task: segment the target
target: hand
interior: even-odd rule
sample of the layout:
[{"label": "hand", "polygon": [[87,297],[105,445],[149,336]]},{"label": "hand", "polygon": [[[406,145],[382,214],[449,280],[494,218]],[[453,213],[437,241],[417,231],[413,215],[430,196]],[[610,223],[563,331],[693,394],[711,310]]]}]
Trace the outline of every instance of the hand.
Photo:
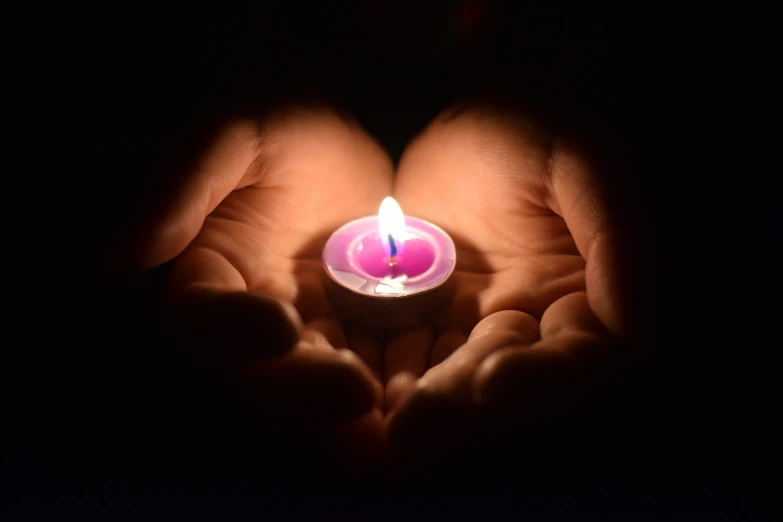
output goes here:
[{"label": "hand", "polygon": [[528,120],[494,110],[473,109],[443,113],[410,145],[403,155],[393,193],[406,213],[432,221],[451,234],[457,247],[457,266],[453,277],[455,290],[449,308],[436,325],[403,334],[404,341],[387,346],[386,393],[390,435],[401,451],[420,456],[443,449],[478,422],[474,415],[500,411],[518,418],[558,412],[578,398],[602,370],[607,370],[619,355],[613,340],[632,337],[635,326],[627,276],[628,261],[621,259],[622,227],[596,173],[576,148],[552,137]]},{"label": "hand", "polygon": [[178,182],[173,198],[162,206],[166,211],[154,220],[141,253],[143,266],[154,266],[176,257],[171,273],[170,308],[174,333],[205,360],[223,366],[239,377],[262,400],[309,418],[315,417],[327,421],[358,418],[358,429],[379,434],[381,387],[368,368],[347,347],[350,333],[341,326],[323,292],[321,250],[328,235],[347,221],[377,212],[378,203],[391,192],[392,166],[385,152],[358,126],[323,108],[281,110],[258,121],[244,121],[226,126],[192,171]]}]

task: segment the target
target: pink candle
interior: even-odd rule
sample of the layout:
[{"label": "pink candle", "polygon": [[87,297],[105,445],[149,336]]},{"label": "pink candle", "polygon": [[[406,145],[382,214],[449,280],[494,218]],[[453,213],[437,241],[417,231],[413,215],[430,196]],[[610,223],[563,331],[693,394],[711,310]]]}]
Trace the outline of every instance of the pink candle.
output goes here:
[{"label": "pink candle", "polygon": [[375,298],[400,298],[422,293],[436,288],[444,283],[454,270],[456,259],[455,245],[449,235],[437,226],[422,219],[404,216],[399,206],[393,198],[385,198],[381,205],[378,216],[369,216],[352,221],[344,225],[332,234],[323,249],[323,261],[326,272],[333,281],[354,293]]}]

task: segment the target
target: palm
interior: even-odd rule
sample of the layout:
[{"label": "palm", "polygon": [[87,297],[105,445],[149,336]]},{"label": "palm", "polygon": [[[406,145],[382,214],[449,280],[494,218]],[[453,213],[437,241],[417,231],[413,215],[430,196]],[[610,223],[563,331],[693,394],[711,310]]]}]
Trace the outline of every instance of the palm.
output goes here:
[{"label": "palm", "polygon": [[[315,343],[324,341],[334,347],[347,347],[345,335],[324,294],[322,280],[321,248],[328,234],[346,221],[372,213],[380,200],[388,194],[390,181],[389,171],[378,158],[356,158],[351,156],[357,149],[335,141],[350,139],[349,136],[329,136],[326,144],[317,127],[308,129],[314,136],[299,136],[306,145],[290,158],[282,158],[280,167],[272,159],[265,172],[259,172],[252,182],[233,191],[206,219],[200,233],[179,261],[180,265],[193,264],[222,263],[222,276],[233,278],[237,288],[294,304],[305,323],[304,339]],[[282,156],[291,151],[277,151]]]},{"label": "palm", "polygon": [[[458,249],[454,298],[438,329],[444,332],[459,332],[467,335],[480,320],[503,310],[517,310],[539,318],[550,304],[567,293],[584,290],[584,259],[580,256],[570,232],[563,219],[549,208],[544,198],[548,156],[545,143],[514,143],[514,136],[498,136],[495,143],[482,142],[475,128],[440,127],[436,123],[409,152],[410,171],[404,165],[394,191],[408,212],[439,224],[452,234]],[[439,142],[437,156],[424,156],[434,150],[427,145],[430,140]]]},{"label": "palm", "polygon": [[[349,333],[342,327],[324,294],[321,249],[329,233],[345,222],[374,212],[378,202],[391,193],[391,163],[381,149],[355,125],[345,122],[329,111],[292,110],[261,123],[239,128],[241,136],[253,136],[250,153],[244,153],[247,139],[231,139],[217,145],[221,155],[214,161],[222,170],[211,177],[210,188],[221,185],[227,159],[245,155],[249,158],[231,183],[230,191],[206,216],[195,237],[174,263],[171,286],[179,310],[197,310],[197,314],[185,313],[184,327],[197,330],[190,340],[206,345],[206,350],[219,358],[222,351],[237,351],[240,357],[229,357],[233,369],[250,376],[251,385],[277,404],[291,400],[307,414],[351,416],[364,412],[378,396],[380,387],[359,360],[346,353]],[[272,333],[291,321],[272,313],[277,302],[293,305],[304,325],[295,338],[276,339]],[[207,330],[215,331],[212,336],[203,334]],[[289,351],[291,341],[297,344]]]},{"label": "palm", "polygon": [[[410,376],[403,380],[387,374],[387,406],[391,411],[390,428],[398,443],[428,447],[422,437],[438,447],[472,422],[469,412],[484,404],[510,401],[514,412],[531,401],[546,404],[541,390],[565,379],[568,383],[551,396],[552,402],[560,401],[559,392],[579,383],[591,366],[583,362],[601,353],[618,308],[611,294],[614,288],[606,275],[611,251],[607,249],[604,212],[592,178],[578,154],[566,150],[558,159],[551,137],[529,122],[488,111],[471,111],[455,117],[441,116],[406,150],[395,183],[395,196],[406,212],[435,222],[451,234],[458,249],[452,300],[442,317],[431,328],[430,335],[420,335],[415,349],[409,342],[404,354],[386,358],[408,361],[397,365],[393,370]],[[524,387],[541,379],[546,382],[539,390]],[[415,353],[428,353],[424,360]]]},{"label": "palm", "polygon": [[[563,219],[549,208],[544,200],[548,156],[543,136],[528,128],[524,134],[495,133],[490,139],[479,121],[444,123],[441,118],[434,123],[406,150],[395,185],[395,195],[406,212],[437,223],[451,234],[457,247],[457,266],[453,276],[454,290],[451,301],[429,336],[420,336],[419,346],[408,351],[430,352],[425,361],[411,362],[409,372],[415,375],[440,364],[467,341],[474,328],[481,320],[503,311],[519,311],[538,319],[553,302],[567,293],[584,290],[584,262]],[[387,405],[393,409],[404,393],[387,389]],[[534,338],[523,338],[518,342],[532,342]],[[515,315],[511,321],[526,321]],[[535,327],[528,337],[539,334]],[[500,322],[510,319],[499,314]],[[473,353],[473,357],[488,355]]]}]

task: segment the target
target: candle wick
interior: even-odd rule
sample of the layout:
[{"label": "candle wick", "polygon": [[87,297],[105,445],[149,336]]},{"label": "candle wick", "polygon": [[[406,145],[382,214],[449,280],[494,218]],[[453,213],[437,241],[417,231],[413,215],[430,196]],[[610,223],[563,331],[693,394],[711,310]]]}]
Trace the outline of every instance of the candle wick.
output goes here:
[{"label": "candle wick", "polygon": [[397,254],[397,248],[393,237],[391,233],[388,233],[388,238],[390,246],[390,256],[393,261],[396,256]]}]

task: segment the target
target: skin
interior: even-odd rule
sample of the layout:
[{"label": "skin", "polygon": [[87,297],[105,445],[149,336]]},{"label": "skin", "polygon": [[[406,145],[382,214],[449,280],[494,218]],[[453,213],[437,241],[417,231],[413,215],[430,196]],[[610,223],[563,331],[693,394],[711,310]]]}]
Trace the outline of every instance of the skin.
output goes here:
[{"label": "skin", "polygon": [[522,116],[488,107],[445,111],[405,150],[395,182],[394,194],[406,212],[433,221],[449,232],[458,247],[454,294],[445,314],[435,323],[417,334],[416,341],[387,347],[386,360],[405,360],[395,375],[385,375],[389,431],[398,448],[418,458],[444,450],[446,445],[477,424],[476,414],[534,416],[559,411],[584,394],[603,368],[608,370],[618,358],[617,340],[633,337],[635,325],[626,312],[633,309],[632,294],[622,250],[624,233],[594,170],[577,148],[555,137]]},{"label": "skin", "polygon": [[[573,149],[523,118],[489,108],[445,111],[407,147],[395,176],[387,154],[355,124],[322,107],[286,109],[258,121],[234,122],[222,131],[148,233],[141,264],[150,267],[174,259],[169,300],[173,330],[196,354],[229,370],[260,398],[322,423],[326,432],[366,456],[383,454],[390,446],[413,456],[433,451],[439,441],[456,438],[478,411],[534,411],[574,394],[596,367],[607,366],[616,357],[609,340],[632,336],[632,321],[622,313],[629,308],[616,245],[621,242],[606,200],[588,163]],[[399,331],[373,331],[341,322],[325,295],[320,252],[330,233],[349,220],[376,213],[380,201],[390,194],[396,198],[404,212],[436,223],[452,236],[459,252],[452,294],[443,314],[431,323]]]},{"label": "skin", "polygon": [[386,153],[358,126],[323,107],[288,108],[259,119],[228,123],[206,149],[193,169],[180,179],[163,213],[152,220],[140,260],[141,267],[151,267],[173,259],[168,295],[171,329],[183,345],[207,363],[228,371],[262,402],[315,421],[338,441],[358,438],[374,449],[382,440],[381,409],[383,386],[354,352],[347,349],[353,333],[339,323],[325,295],[322,280],[321,249],[329,234],[344,222],[376,212],[378,202],[391,193],[392,165]]}]

